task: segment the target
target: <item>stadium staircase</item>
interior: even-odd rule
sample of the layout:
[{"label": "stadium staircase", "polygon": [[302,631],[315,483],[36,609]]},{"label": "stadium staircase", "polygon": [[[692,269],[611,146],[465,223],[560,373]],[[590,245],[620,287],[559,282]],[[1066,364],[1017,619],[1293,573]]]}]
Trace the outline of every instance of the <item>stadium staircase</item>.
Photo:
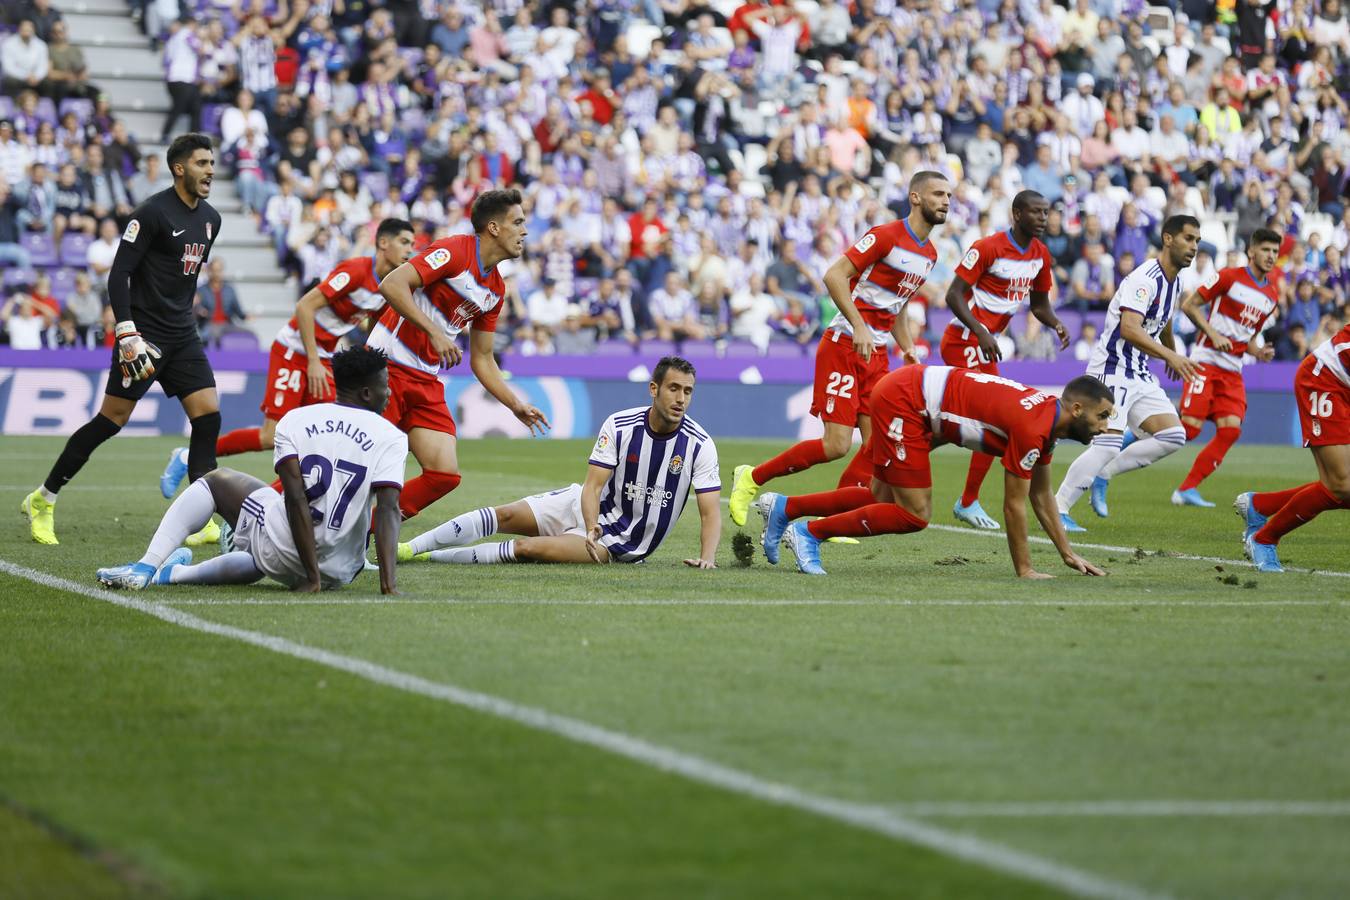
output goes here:
[{"label": "stadium staircase", "polygon": [[[67,22],[71,42],[83,49],[89,70],[89,80],[109,96],[115,117],[125,122],[144,154],[163,154],[166,148],[158,138],[170,105],[160,56],[132,19],[125,0],[74,0],[58,4]],[[252,318],[250,325],[264,348],[291,314],[295,300],[294,288],[285,282],[285,273],[277,264],[269,236],[260,233],[250,217],[245,216],[233,182],[218,171],[209,201],[222,215],[221,233],[215,244],[212,257],[224,259],[228,278],[234,283],[242,303]],[[180,119],[178,130],[186,129],[186,122]]]}]

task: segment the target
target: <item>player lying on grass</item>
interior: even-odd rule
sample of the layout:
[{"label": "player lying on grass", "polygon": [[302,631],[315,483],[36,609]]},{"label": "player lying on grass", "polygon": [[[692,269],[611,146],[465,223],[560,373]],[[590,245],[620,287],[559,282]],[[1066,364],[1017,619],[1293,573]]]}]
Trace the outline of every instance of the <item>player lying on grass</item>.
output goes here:
[{"label": "player lying on grass", "polygon": [[1244,537],[1245,550],[1261,572],[1283,572],[1276,548],[1282,536],[1310,521],[1324,511],[1335,509],[1350,509],[1350,324],[1318,346],[1301,363],[1295,375],[1294,388],[1304,443],[1312,452],[1318,470],[1319,480],[1286,490],[1264,493],[1243,493],[1235,499],[1235,509],[1247,522]]},{"label": "player lying on grass", "polygon": [[[715,444],[705,431],[686,415],[695,386],[695,368],[682,358],[665,357],[656,365],[649,387],[652,405],[619,411],[605,421],[591,453],[587,481],[497,507],[487,507],[467,512],[399,546],[399,559],[406,560],[427,553],[437,562],[490,564],[523,561],[584,563],[641,562],[657,549],[678,520],[691,487],[696,494],[701,523],[700,555],[683,561],[692,568],[713,569],[721,530],[719,465]],[[509,541],[467,546],[484,537],[499,533],[523,536]]]},{"label": "player lying on grass", "polygon": [[[1067,566],[1089,576],[1105,573],[1073,552],[1062,527],[1050,485],[1049,465],[1056,441],[1066,436],[1084,444],[1105,430],[1113,408],[1110,389],[1097,379],[1082,375],[1067,385],[1061,398],[986,372],[942,366],[909,366],[886,375],[874,391],[873,408],[878,429],[869,443],[875,474],[870,488],[855,487],[791,498],[767,492],[755,504],[765,519],[764,552],[770,563],[777,563],[779,541],[785,538],[796,559],[798,571],[824,576],[819,557],[820,542],[836,535],[857,537],[918,532],[927,527],[931,509],[930,449],[948,442],[1001,458],[1005,470],[1004,511],[1010,554],[1018,577],[1042,579],[1052,577],[1034,570],[1028,550],[1025,504],[1029,496],[1033,510]],[[792,521],[813,514],[826,517],[809,523]]]},{"label": "player lying on grass", "polygon": [[[362,569],[372,503],[376,503],[375,530],[382,593],[394,593],[398,530],[401,519],[398,506],[407,452],[407,437],[380,414],[390,398],[386,360],[380,351],[360,346],[335,355],[332,360],[337,402],[302,407],[283,416],[275,431],[274,466],[283,484],[282,494],[255,477],[229,469],[216,469],[189,485],[168,509],[144,556],[136,563],[98,570],[97,577],[105,585],[139,590],[150,584],[248,584],[267,576],[303,593],[349,584]],[[233,550],[194,566],[190,564],[191,552],[178,546],[214,514],[218,513],[233,527]]]}]

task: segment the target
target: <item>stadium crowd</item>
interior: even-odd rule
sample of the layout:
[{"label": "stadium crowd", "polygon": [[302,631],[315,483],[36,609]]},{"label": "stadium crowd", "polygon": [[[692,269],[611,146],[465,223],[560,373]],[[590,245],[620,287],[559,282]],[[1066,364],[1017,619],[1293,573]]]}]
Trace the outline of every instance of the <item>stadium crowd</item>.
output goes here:
[{"label": "stadium crowd", "polygon": [[[1188,211],[1203,221],[1203,251],[1185,277],[1192,288],[1218,267],[1241,264],[1245,238],[1268,223],[1284,234],[1281,314],[1274,333],[1279,358],[1297,359],[1343,324],[1350,290],[1350,23],[1340,0],[1184,0],[1150,8],[1135,0],[853,0],[803,0],[781,5],[693,0],[487,0],[290,0],[136,0],[133,14],[160,47],[172,108],[159,139],[186,126],[219,135],[221,163],[301,292],[345,256],[370,252],[375,224],[389,215],[414,221],[421,242],[469,229],[466,208],[486,188],[519,184],[527,195],[528,257],[514,266],[498,348],[538,354],[590,352],[601,341],[670,340],[715,351],[730,341],[805,348],[832,314],[819,277],[866,228],[906,213],[908,178],[921,168],[942,171],[957,185],[947,224],[936,231],[940,260],[910,318],[922,350],[947,318],[938,310],[963,246],[1008,224],[1011,196],[1032,187],[1054,203],[1045,241],[1054,257],[1059,314],[1081,334],[1069,352],[1085,359],[1095,327],[1121,278],[1157,249],[1165,216]],[[0,110],[0,237],[6,341],[17,348],[101,341],[108,320],[100,289],[131,207],[169,182],[158,153],[144,153],[111,112],[49,0],[5,3]],[[214,289],[203,276],[203,329],[246,323],[217,266]],[[1008,357],[1055,359],[1054,338],[1031,317],[1016,326]]]}]

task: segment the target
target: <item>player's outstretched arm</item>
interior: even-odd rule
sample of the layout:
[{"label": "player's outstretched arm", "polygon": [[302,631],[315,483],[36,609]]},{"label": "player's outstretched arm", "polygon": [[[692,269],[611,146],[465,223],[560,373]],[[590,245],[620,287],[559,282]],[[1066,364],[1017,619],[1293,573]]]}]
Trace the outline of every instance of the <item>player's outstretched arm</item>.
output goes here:
[{"label": "player's outstretched arm", "polygon": [[1209,304],[1198,291],[1191,291],[1181,302],[1181,310],[1190,320],[1200,332],[1204,334],[1215,349],[1221,351],[1231,351],[1231,341],[1216,330],[1201,311]]},{"label": "player's outstretched arm", "polygon": [[379,568],[381,594],[388,595],[397,594],[395,568],[399,531],[402,519],[399,505],[400,489],[389,484],[375,489],[376,507],[374,519],[376,549]]},{"label": "player's outstretched arm", "polygon": [[314,593],[321,591],[321,585],[313,527],[313,519],[306,495],[304,483],[296,456],[287,456],[277,463],[276,470],[282,482],[284,502],[293,540],[308,580],[294,588],[295,592]]},{"label": "player's outstretched arm", "polygon": [[581,492],[581,506],[583,522],[586,534],[586,547],[589,555],[597,564],[610,562],[607,550],[600,544],[601,530],[598,522],[601,491],[613,474],[611,469],[591,464],[588,468],[587,477]]},{"label": "player's outstretched arm", "polygon": [[1060,553],[1065,565],[1085,575],[1103,576],[1105,572],[1077,555],[1067,538],[1051,486],[1049,465],[1038,465],[1033,468],[1029,488],[1032,507],[1043,529]]},{"label": "player's outstretched arm", "polygon": [[315,334],[315,317],[319,309],[328,305],[328,300],[316,286],[310,290],[301,298],[296,307],[296,321],[307,357],[307,370],[308,392],[311,397],[329,397],[332,393],[328,373],[323,363]]},{"label": "player's outstretched arm", "polygon": [[1163,336],[1167,342],[1166,346],[1150,336],[1143,326],[1143,315],[1135,310],[1122,310],[1120,316],[1121,337],[1146,354],[1164,361],[1170,370],[1180,379],[1190,381],[1194,379],[1196,372],[1195,364],[1172,348],[1170,323],[1165,330]]},{"label": "player's outstretched arm", "polygon": [[518,397],[507,384],[500,371],[493,354],[494,332],[472,329],[470,336],[470,365],[474,374],[486,390],[511,411],[513,415],[530,429],[531,434],[545,435],[551,426],[543,412]]},{"label": "player's outstretched arm", "polygon": [[1055,576],[1039,572],[1033,566],[1030,556],[1027,535],[1026,503],[1031,482],[1005,470],[1004,519],[1008,545],[1015,572],[1019,578],[1038,579],[1047,579]]},{"label": "player's outstretched arm", "polygon": [[410,262],[401,265],[383,279],[380,284],[380,294],[399,315],[428,335],[434,351],[439,355],[444,366],[450,368],[458,364],[463,354],[452,338],[434,324],[430,318],[418,308],[412,293],[423,286],[422,277]]},{"label": "player's outstretched arm", "polygon": [[849,323],[852,331],[854,349],[863,360],[868,360],[874,348],[874,339],[870,329],[864,322],[852,298],[848,282],[858,275],[859,271],[847,256],[841,256],[825,273],[823,280],[829,294],[836,307]]},{"label": "player's outstretched arm", "polygon": [[1055,314],[1047,291],[1032,291],[1029,300],[1030,310],[1040,322],[1054,331],[1059,339],[1060,350],[1067,349],[1070,343],[1070,336],[1068,330]]},{"label": "player's outstretched arm", "polygon": [[709,490],[696,494],[701,523],[701,531],[700,540],[701,548],[699,557],[683,560],[687,566],[700,569],[717,569],[715,560],[722,527],[722,518],[719,491]]}]

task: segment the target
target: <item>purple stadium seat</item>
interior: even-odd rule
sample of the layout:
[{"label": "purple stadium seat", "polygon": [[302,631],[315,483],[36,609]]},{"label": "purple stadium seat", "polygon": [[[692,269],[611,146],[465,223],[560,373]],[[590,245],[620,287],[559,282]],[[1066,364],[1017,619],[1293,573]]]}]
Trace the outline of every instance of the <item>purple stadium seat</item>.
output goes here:
[{"label": "purple stadium seat", "polygon": [[258,338],[250,331],[231,331],[221,335],[219,339],[218,348],[223,351],[257,351],[259,347]]},{"label": "purple stadium seat", "polygon": [[92,115],[94,107],[93,101],[85,98],[66,98],[60,101],[59,110],[59,115],[63,117],[69,112],[74,112],[79,122],[83,124],[88,121]]},{"label": "purple stadium seat", "polygon": [[623,339],[613,339],[604,342],[598,343],[593,350],[594,355],[601,357],[620,357],[633,356],[637,351]]},{"label": "purple stadium seat", "polygon": [[405,64],[407,70],[414,71],[421,62],[425,52],[421,48],[411,47],[400,47],[398,53]]},{"label": "purple stadium seat", "polygon": [[7,292],[21,285],[32,287],[36,277],[36,272],[31,269],[13,268],[5,268],[0,279],[0,283]]},{"label": "purple stadium seat", "polygon": [[54,267],[60,264],[56,249],[50,236],[45,233],[30,233],[22,236],[21,243],[30,255],[31,264],[35,267]]},{"label": "purple stadium seat", "polygon": [[42,122],[46,122],[54,126],[58,123],[57,110],[54,102],[51,98],[45,97],[41,97],[38,101],[36,109],[36,117]]},{"label": "purple stadium seat", "polygon": [[0,118],[7,119],[12,119],[15,111],[15,107],[13,99],[7,96],[0,96]]},{"label": "purple stadium seat", "polygon": [[726,347],[725,357],[729,359],[752,359],[761,357],[762,355],[757,347],[748,341],[740,340],[731,340]]},{"label": "purple stadium seat", "polygon": [[220,121],[226,108],[223,104],[208,103],[202,106],[201,122],[202,132],[213,135],[220,135]]},{"label": "purple stadium seat", "polygon": [[386,196],[388,189],[388,177],[384,172],[371,171],[360,174],[360,183],[365,187],[373,199],[378,201]]},{"label": "purple stadium seat", "polygon": [[67,299],[75,292],[75,270],[67,268],[54,269],[50,274],[51,284],[51,294],[64,305]]},{"label": "purple stadium seat", "polygon": [[[662,357],[675,354],[677,350],[675,342],[655,340],[643,340],[640,345],[639,352],[645,358],[650,358],[653,364]],[[694,342],[690,342],[691,348]]]},{"label": "purple stadium seat", "polygon": [[82,268],[88,265],[87,254],[91,240],[84,232],[68,232],[63,235],[60,248],[60,260],[62,265]]},{"label": "purple stadium seat", "polygon": [[809,344],[804,347],[793,341],[777,340],[770,343],[768,349],[768,357],[776,359],[807,359],[807,348],[814,346]]},{"label": "purple stadium seat", "polygon": [[709,341],[686,341],[679,347],[679,355],[692,360],[713,359],[717,357],[717,349],[715,344]]}]

